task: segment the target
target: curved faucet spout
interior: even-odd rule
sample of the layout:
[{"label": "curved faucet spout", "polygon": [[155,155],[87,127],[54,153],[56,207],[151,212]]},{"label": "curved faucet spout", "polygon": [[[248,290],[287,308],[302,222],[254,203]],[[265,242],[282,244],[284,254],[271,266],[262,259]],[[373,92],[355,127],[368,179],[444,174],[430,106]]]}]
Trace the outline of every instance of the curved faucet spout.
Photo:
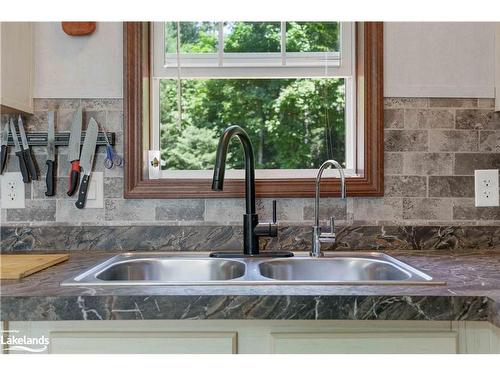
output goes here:
[{"label": "curved faucet spout", "polygon": [[326,168],[331,167],[338,169],[340,175],[341,183],[341,198],[345,198],[346,196],[345,181],[345,177],[343,169],[337,161],[332,159],[325,161],[320,167],[316,178],[316,182],[315,189],[316,187],[315,196],[315,209],[314,213],[315,221],[315,226],[319,227],[319,211],[320,189],[320,185],[323,172]]},{"label": "curved faucet spout", "polygon": [[256,214],[255,201],[255,173],[253,148],[248,134],[238,125],[232,125],[226,129],[220,138],[217,150],[213,177],[212,186],[212,190],[217,191],[223,190],[225,170],[225,166],[229,143],[233,136],[237,136],[243,147],[245,158],[245,162],[246,210],[246,214]]},{"label": "curved faucet spout", "polygon": [[322,233],[319,223],[319,211],[320,189],[321,178],[325,169],[329,167],[334,167],[339,170],[341,182],[341,198],[345,198],[346,196],[345,177],[343,169],[337,161],[332,159],[324,162],[320,167],[316,178],[315,193],[314,220],[311,256],[318,257],[322,255],[321,248],[321,243],[326,242],[335,243],[336,239],[335,230],[335,221],[333,217],[330,220],[330,233]]}]

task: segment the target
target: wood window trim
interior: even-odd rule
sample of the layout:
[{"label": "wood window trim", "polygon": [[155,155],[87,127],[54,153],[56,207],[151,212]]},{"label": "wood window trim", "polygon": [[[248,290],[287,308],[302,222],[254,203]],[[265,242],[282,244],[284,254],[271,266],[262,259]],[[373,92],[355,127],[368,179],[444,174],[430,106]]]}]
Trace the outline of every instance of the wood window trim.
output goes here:
[{"label": "wood window trim", "polygon": [[[129,199],[160,198],[224,198],[244,196],[244,180],[226,180],[223,192],[211,192],[211,179],[147,179],[145,175],[144,156],[147,152],[149,139],[149,127],[142,124],[149,124],[149,96],[150,66],[149,41],[150,24],[142,22],[124,22],[124,138],[125,176],[124,197]],[[357,63],[363,67],[363,77],[357,77],[357,82],[364,85],[363,90],[364,98],[362,107],[364,119],[364,134],[363,177],[350,177],[346,178],[348,196],[368,197],[383,196],[383,164],[384,160],[383,123],[383,22],[364,22],[356,38],[363,38],[363,56]],[[314,179],[309,178],[283,180],[279,179],[256,180],[256,197],[314,197]],[[338,179],[327,178],[322,184],[322,196],[340,196]]]}]

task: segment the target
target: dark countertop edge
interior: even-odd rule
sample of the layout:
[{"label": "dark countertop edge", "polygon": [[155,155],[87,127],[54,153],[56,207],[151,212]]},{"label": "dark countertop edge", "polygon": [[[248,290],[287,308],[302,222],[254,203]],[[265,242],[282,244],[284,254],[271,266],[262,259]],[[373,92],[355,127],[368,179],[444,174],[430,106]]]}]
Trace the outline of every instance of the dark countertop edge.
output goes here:
[{"label": "dark countertop edge", "polygon": [[[195,295],[139,295],[131,296],[93,295],[57,296],[19,296],[0,297],[0,321],[56,321],[113,320],[354,320],[413,321],[417,320],[438,321],[486,321],[500,328],[500,303],[487,296],[436,296],[414,295],[328,295],[315,296],[311,295]],[[192,302],[197,302],[195,309],[207,310],[220,303],[220,300],[229,300],[229,304],[240,298],[247,300],[249,305],[257,304],[259,298],[264,298],[266,305],[297,299],[303,304],[310,303],[315,305],[315,311],[307,310],[296,313],[292,311],[270,315],[268,311],[263,311],[261,315],[244,313],[232,315],[189,314],[184,311],[168,311],[164,313],[153,315],[147,313],[138,307],[136,300],[146,300],[151,298],[158,305],[157,301],[173,304],[180,302],[186,304],[185,299],[190,299],[188,309],[192,307]],[[429,317],[419,315],[415,316],[405,315],[406,310],[396,315],[384,316],[384,312],[362,317],[354,316],[347,300],[367,299],[383,305],[390,302],[417,299],[429,304],[429,312],[437,314]],[[346,302],[338,314],[324,315],[317,303],[322,299],[329,300],[338,306],[336,299]],[[455,307],[467,306],[470,311],[483,311],[484,313],[468,315],[455,309]],[[121,301],[129,307],[112,311],[109,305]],[[19,305],[13,317],[5,306],[12,303]],[[432,306],[444,302],[450,303],[445,313],[439,313],[439,306]],[[110,310],[111,314],[105,316],[101,310]],[[418,310],[426,309],[426,304],[418,306]],[[418,301],[405,304],[406,307],[418,303]],[[479,306],[474,310],[473,306],[479,303],[484,307]],[[19,310],[24,307],[24,312],[19,316]],[[325,306],[323,311],[328,312],[329,306]],[[68,309],[70,304],[74,304],[74,308]],[[62,311],[71,315],[60,315]],[[246,310],[244,304],[242,310]]]}]

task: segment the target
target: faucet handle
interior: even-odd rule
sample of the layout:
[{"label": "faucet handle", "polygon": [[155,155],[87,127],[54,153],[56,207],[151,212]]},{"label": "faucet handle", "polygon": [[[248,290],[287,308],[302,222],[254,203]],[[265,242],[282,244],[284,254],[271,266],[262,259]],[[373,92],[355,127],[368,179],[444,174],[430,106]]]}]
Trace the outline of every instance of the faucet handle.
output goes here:
[{"label": "faucet handle", "polygon": [[272,202],[272,221],[269,225],[269,236],[272,237],[277,237],[278,233],[277,214],[277,202],[278,201],[274,200]]},{"label": "faucet handle", "polygon": [[335,227],[335,219],[334,217],[330,217],[330,231],[328,232],[321,232],[319,237],[322,242],[335,242],[336,238]]},{"label": "faucet handle", "polygon": [[277,237],[278,233],[277,214],[277,208],[276,200],[272,200],[272,222],[270,222],[258,223],[254,230],[254,232],[257,236],[276,237]]}]

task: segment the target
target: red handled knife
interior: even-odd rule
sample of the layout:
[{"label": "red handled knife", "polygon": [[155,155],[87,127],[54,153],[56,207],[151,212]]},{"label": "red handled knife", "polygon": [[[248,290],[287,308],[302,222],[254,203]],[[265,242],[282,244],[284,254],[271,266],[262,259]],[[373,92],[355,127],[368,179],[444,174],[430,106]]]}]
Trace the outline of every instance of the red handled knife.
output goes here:
[{"label": "red handled knife", "polygon": [[69,185],[67,193],[70,197],[74,194],[78,187],[80,176],[80,151],[81,139],[82,117],[82,110],[81,105],[77,110],[74,116],[71,128],[68,146],[68,160],[71,164],[71,170],[69,178]]}]

